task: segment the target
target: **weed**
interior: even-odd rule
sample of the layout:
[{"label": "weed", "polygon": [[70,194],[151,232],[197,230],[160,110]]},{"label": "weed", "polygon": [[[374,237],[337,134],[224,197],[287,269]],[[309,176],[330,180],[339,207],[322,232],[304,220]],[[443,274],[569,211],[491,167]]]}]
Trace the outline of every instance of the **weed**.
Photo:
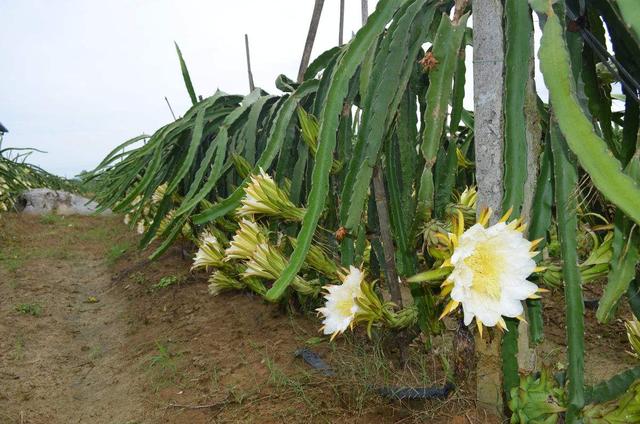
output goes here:
[{"label": "weed", "polygon": [[17,361],[22,360],[24,357],[25,343],[23,336],[19,335],[18,335],[14,344],[14,348],[10,358]]},{"label": "weed", "polygon": [[177,360],[180,355],[172,353],[169,349],[168,345],[160,342],[156,342],[157,353],[151,356],[147,364],[148,371],[153,372],[156,383],[156,390],[166,387],[176,382],[178,373],[178,367]]},{"label": "weed", "polygon": [[160,289],[169,287],[176,284],[182,284],[186,280],[185,276],[183,276],[169,275],[169,276],[162,277],[159,282],[154,285],[153,286],[154,289]]},{"label": "weed", "polygon": [[33,315],[31,316],[37,317],[41,315],[42,311],[42,307],[37,303],[21,303],[16,306],[16,311],[23,314],[28,315]]},{"label": "weed", "polygon": [[22,256],[17,253],[12,248],[13,252],[4,251],[0,251],[0,263],[5,270],[11,273],[15,273],[24,265],[24,260]]},{"label": "weed", "polygon": [[120,243],[112,246],[107,253],[107,262],[110,266],[115,264],[127,251],[130,247],[128,243]]}]

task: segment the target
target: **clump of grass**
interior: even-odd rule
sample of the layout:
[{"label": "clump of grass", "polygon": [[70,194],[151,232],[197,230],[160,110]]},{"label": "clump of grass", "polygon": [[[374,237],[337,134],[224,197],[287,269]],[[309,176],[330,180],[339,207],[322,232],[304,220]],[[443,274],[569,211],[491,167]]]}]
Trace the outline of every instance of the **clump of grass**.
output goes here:
[{"label": "clump of grass", "polygon": [[30,315],[36,317],[40,316],[42,313],[42,306],[37,303],[22,303],[17,305],[16,306],[15,308],[17,312],[27,315]]},{"label": "clump of grass", "polygon": [[64,220],[64,217],[62,216],[57,215],[53,213],[48,213],[40,216],[39,220],[41,224],[48,225],[53,225],[58,223]]},{"label": "clump of grass", "polygon": [[120,243],[112,246],[107,253],[107,257],[106,257],[108,265],[113,265],[127,252],[130,247],[129,243]]},{"label": "clump of grass", "polygon": [[155,289],[160,289],[169,287],[173,285],[180,284],[184,283],[186,279],[185,276],[168,275],[160,279],[160,281],[152,286]]}]

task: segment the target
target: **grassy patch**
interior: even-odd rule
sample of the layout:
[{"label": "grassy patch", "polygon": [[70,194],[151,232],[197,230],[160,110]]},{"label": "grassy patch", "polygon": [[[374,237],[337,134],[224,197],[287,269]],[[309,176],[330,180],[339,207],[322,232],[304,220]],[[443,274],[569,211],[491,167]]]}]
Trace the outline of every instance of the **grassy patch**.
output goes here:
[{"label": "grassy patch", "polygon": [[36,317],[40,316],[42,313],[42,306],[37,303],[23,303],[16,305],[15,310],[20,313],[27,315],[30,315]]},{"label": "grassy patch", "polygon": [[59,223],[63,221],[64,220],[64,216],[57,215],[52,213],[47,213],[49,214],[44,214],[39,217],[39,221],[41,224],[48,225],[54,225]]}]

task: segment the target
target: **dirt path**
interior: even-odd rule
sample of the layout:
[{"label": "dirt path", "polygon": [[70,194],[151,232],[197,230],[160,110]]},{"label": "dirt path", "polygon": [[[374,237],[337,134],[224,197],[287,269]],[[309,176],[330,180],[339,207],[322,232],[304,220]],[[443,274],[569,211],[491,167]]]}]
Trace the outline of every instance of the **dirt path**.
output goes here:
[{"label": "dirt path", "polygon": [[11,232],[16,238],[2,241],[3,266],[0,276],[0,378],[0,421],[32,423],[125,423],[134,417],[130,415],[140,401],[136,380],[131,378],[125,355],[126,323],[121,320],[123,305],[122,296],[114,289],[102,250],[102,233],[93,226],[100,223],[90,219],[28,218],[22,221],[13,221]]}]

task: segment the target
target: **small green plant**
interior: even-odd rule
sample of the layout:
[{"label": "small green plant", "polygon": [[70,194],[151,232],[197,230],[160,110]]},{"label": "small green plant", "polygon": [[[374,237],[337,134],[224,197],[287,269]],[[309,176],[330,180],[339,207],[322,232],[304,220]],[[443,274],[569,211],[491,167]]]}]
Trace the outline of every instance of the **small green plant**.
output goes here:
[{"label": "small green plant", "polygon": [[120,243],[116,244],[110,248],[107,254],[107,261],[108,265],[114,265],[128,250],[130,246],[126,243]]},{"label": "small green plant", "polygon": [[183,276],[170,275],[162,278],[161,278],[159,282],[154,285],[153,286],[154,289],[160,289],[169,287],[173,285],[180,284],[181,284],[185,281],[185,277]]},{"label": "small green plant", "polygon": [[37,303],[22,303],[17,305],[15,309],[18,312],[26,315],[30,315],[36,317],[40,316],[42,313],[42,306]]},{"label": "small green plant", "polygon": [[135,283],[139,285],[146,285],[147,281],[146,276],[141,272],[137,272],[129,276],[129,279]]}]

